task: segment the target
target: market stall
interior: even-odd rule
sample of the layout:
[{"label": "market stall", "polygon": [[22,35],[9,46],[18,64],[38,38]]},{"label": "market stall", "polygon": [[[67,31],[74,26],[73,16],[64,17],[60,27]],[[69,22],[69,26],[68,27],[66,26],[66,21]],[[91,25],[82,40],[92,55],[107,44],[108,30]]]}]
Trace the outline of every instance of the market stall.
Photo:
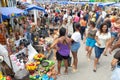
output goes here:
[{"label": "market stall", "polygon": [[[23,16],[25,14],[27,14],[27,12],[18,8],[14,7],[1,7],[0,10],[2,17],[1,16],[2,19],[1,20],[4,20],[16,17]],[[3,21],[0,21],[1,22]]]},{"label": "market stall", "polygon": [[114,2],[110,2],[106,3],[102,3],[97,6],[101,7],[110,6],[116,3]]},{"label": "market stall", "polygon": [[[24,69],[24,64],[21,58],[21,61],[18,57],[24,53],[25,53],[25,48],[19,51],[19,52],[14,54],[10,56],[11,58],[12,63],[14,72],[16,72],[20,70],[21,68]],[[33,48],[31,44],[30,45],[29,44],[27,48],[28,50],[28,62],[33,61],[33,57],[37,54],[36,50]]]},{"label": "market stall", "polygon": [[[8,53],[8,52],[5,47],[1,45],[3,48],[0,48],[3,50],[4,48],[4,53],[3,51],[1,51],[3,54],[0,54],[1,55],[3,55],[5,58],[4,59],[8,65],[9,64],[11,66],[12,66],[14,73],[15,71],[15,78],[24,78],[22,77],[28,76],[28,72],[27,74],[26,69],[30,74],[29,73],[29,79],[32,80],[54,80],[56,77],[56,72],[54,68],[55,64],[54,66],[55,63],[52,61],[48,59],[48,56],[49,52],[46,52],[45,48],[51,44],[52,42],[52,38],[45,38],[44,41],[40,42],[40,45],[44,45],[44,51],[43,53],[39,53],[33,48],[31,44],[27,44],[27,47],[25,42],[25,47],[21,49],[16,53],[12,53],[14,54],[10,55],[10,59],[9,60],[8,54],[4,54],[6,53]],[[26,72],[25,76],[18,77],[17,73],[21,73],[19,74],[22,75],[21,72]],[[26,52],[27,54],[26,50],[28,51],[28,55],[27,59],[28,57],[27,61],[25,61],[26,59]],[[6,80],[6,77],[3,77],[0,79],[5,80]],[[21,41],[19,40],[20,41],[19,44],[21,44]],[[24,79],[19,79],[22,80]],[[4,76],[6,76],[5,74]],[[16,80],[18,79],[14,79]],[[17,75],[17,77],[16,76]]]},{"label": "market stall", "polygon": [[37,10],[42,11],[44,13],[46,13],[44,8],[41,7],[33,4],[29,4],[31,5],[27,5],[25,11],[29,11],[34,10],[34,20],[36,25],[37,23],[37,15],[38,17],[37,13],[38,14]]},{"label": "market stall", "polygon": [[35,9],[38,10],[45,12],[45,9],[39,6],[37,6],[33,4],[29,5],[27,5],[25,10],[27,10],[27,11]]}]

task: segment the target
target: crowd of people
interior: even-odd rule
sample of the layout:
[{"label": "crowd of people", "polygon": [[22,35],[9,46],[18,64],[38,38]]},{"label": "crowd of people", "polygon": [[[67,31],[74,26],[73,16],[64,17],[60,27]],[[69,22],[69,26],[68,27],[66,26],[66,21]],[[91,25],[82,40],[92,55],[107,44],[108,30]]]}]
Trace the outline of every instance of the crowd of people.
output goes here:
[{"label": "crowd of people", "polygon": [[[61,63],[63,59],[64,61],[65,69],[65,73],[68,74],[68,60],[70,53],[72,53],[73,59],[73,65],[72,63],[73,72],[77,72],[78,66],[77,68],[78,62],[78,51],[81,46],[82,48],[82,45],[80,45],[80,41],[81,42],[85,43],[86,47],[86,55],[89,61],[91,60],[91,56],[93,48],[96,48],[94,49],[95,55],[93,71],[96,72],[99,61],[100,58],[102,54],[106,56],[114,50],[120,46],[120,38],[119,40],[120,32],[120,14],[119,10],[116,9],[106,10],[102,7],[85,5],[86,6],[76,5],[56,5],[58,4],[47,5],[43,4],[45,5],[41,5],[46,9],[47,14],[43,14],[42,12],[39,12],[39,15],[37,19],[37,24],[32,24],[33,21],[34,23],[34,16],[32,15],[28,15],[23,17],[17,18],[14,19],[14,26],[12,27],[9,22],[9,20],[4,21],[0,26],[0,32],[4,37],[8,41],[4,42],[5,41],[1,42],[5,45],[7,44],[7,48],[9,51],[9,55],[10,55],[15,52],[22,48],[24,46],[26,46],[21,43],[19,47],[19,43],[17,41],[23,38],[27,39],[33,46],[36,45],[40,45],[39,40],[42,38],[53,36],[55,28],[57,27],[58,31],[56,36],[52,37],[54,38],[53,44],[49,47],[46,49],[49,50],[53,48],[56,49],[55,56],[57,61],[58,75],[60,75]],[[118,62],[118,67],[120,67],[120,51],[118,51],[115,55],[113,60],[111,64],[113,68]],[[28,56],[26,52],[26,57]],[[26,51],[27,53],[27,48]],[[120,69],[119,72],[120,74]]]}]

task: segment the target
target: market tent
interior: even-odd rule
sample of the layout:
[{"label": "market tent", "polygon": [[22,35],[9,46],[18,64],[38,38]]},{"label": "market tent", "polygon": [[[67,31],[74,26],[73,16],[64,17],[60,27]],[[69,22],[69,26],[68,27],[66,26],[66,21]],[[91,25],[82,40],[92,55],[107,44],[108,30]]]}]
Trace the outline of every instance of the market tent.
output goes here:
[{"label": "market tent", "polygon": [[79,4],[83,5],[87,3],[85,2],[75,2],[71,1],[67,3],[70,4]]},{"label": "market tent", "polygon": [[37,13],[36,10],[39,10],[45,13],[43,14],[46,14],[46,12],[44,8],[33,4],[26,6],[26,9],[25,10],[29,11],[34,10],[34,20],[36,25],[37,23],[37,15],[38,11]]},{"label": "market tent", "polygon": [[97,6],[101,7],[110,6],[116,3],[114,2],[110,2],[106,3],[102,3]]},{"label": "market tent", "polygon": [[89,5],[93,5],[97,4],[98,5],[102,3],[103,2],[88,2]]},{"label": "market tent", "polygon": [[115,7],[119,7],[120,9],[120,3],[117,3],[112,5]]},{"label": "market tent", "polygon": [[45,12],[45,9],[39,6],[32,4],[25,7],[28,7],[24,10],[30,11],[31,10],[35,10],[33,9],[38,10]]},{"label": "market tent", "polygon": [[23,15],[21,14],[26,14],[27,12],[18,8],[14,7],[2,7],[0,8],[0,12],[2,15],[2,20],[4,20],[8,19],[12,17],[17,17]]},{"label": "market tent", "polygon": [[59,1],[56,3],[64,5],[68,4],[68,1]]},{"label": "market tent", "polygon": [[20,3],[23,5],[30,5],[30,3],[24,2]]}]

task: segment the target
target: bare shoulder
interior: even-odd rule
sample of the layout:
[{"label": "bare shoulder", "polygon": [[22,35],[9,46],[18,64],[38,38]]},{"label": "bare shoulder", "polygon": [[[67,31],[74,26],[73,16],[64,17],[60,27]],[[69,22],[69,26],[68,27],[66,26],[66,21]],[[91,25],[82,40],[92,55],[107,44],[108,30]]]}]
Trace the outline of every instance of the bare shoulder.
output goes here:
[{"label": "bare shoulder", "polygon": [[65,40],[69,43],[71,42],[71,38],[67,37],[66,38]]}]

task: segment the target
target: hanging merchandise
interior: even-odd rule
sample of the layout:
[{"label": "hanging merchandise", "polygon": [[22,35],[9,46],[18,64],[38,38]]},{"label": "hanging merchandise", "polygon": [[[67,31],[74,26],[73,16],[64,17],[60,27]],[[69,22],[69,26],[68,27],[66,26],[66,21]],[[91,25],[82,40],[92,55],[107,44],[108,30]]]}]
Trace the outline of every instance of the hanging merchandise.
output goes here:
[{"label": "hanging merchandise", "polygon": [[[23,15],[24,11],[26,14],[27,12],[18,8],[12,7],[0,7],[0,9],[2,16],[2,20],[10,19],[12,17],[18,17],[22,15]],[[21,13],[22,13],[22,14],[21,15]]]}]

